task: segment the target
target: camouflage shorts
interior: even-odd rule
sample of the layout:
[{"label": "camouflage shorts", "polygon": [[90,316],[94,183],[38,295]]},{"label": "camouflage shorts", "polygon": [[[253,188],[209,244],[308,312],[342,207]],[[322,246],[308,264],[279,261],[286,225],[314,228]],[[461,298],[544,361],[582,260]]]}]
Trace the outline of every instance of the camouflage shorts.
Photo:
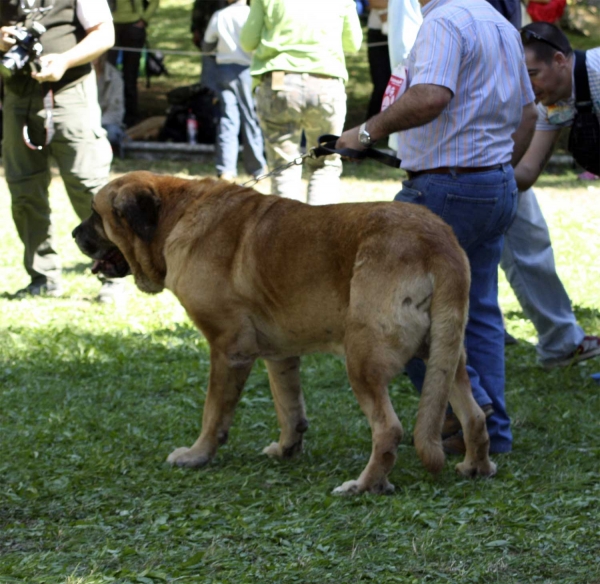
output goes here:
[{"label": "camouflage shorts", "polygon": [[[344,82],[340,79],[317,76],[304,73],[285,73],[283,90],[272,90],[271,77],[267,74],[255,91],[257,111],[264,137],[268,163],[271,170],[289,162],[300,156],[300,143],[303,130],[307,141],[307,149],[317,145],[317,138],[324,134],[341,135],[346,113],[346,96]],[[305,159],[305,166],[309,173],[309,185],[308,202],[319,204],[333,202],[332,196],[337,197],[342,166],[339,156],[334,155],[315,159]],[[272,193],[300,200],[307,200],[305,195],[301,193],[301,166],[290,168],[272,179]]]}]

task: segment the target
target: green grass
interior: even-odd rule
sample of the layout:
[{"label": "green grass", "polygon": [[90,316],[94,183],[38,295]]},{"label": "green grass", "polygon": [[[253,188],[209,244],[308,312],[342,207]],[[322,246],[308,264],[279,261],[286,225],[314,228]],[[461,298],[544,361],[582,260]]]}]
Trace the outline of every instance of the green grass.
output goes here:
[{"label": "green grass", "polygon": [[[22,247],[10,217],[10,197],[2,179],[0,191],[0,583],[46,584],[155,583],[277,583],[420,582],[600,584],[600,428],[600,388],[589,376],[600,369],[600,360],[546,373],[535,364],[535,333],[502,277],[500,291],[508,328],[521,342],[507,349],[507,401],[514,425],[515,451],[495,458],[500,470],[494,480],[463,480],[454,474],[452,459],[438,478],[427,475],[406,439],[391,477],[397,492],[389,497],[338,498],[330,490],[361,472],[370,453],[370,431],[348,385],[342,360],[328,356],[305,357],[302,372],[310,424],[304,454],[294,462],[279,463],[265,458],[259,451],[279,435],[264,365],[257,364],[243,394],[228,443],[204,471],[172,470],[164,461],[173,448],[191,444],[199,432],[208,371],[208,348],[172,295],[143,296],[128,279],[128,305],[115,309],[92,302],[100,286],[69,236],[77,222],[58,178],[50,186],[59,246],[64,264],[65,298],[12,301],[8,295],[28,282],[21,265]],[[538,195],[552,232],[558,268],[586,331],[600,332],[598,187],[577,184],[572,171],[540,178]],[[349,201],[391,199],[399,189],[400,173],[377,164],[346,164],[342,196]],[[150,31],[152,47],[189,49],[189,0],[164,0]],[[185,175],[214,174],[213,164],[115,160],[114,173],[142,168]],[[349,88],[350,120],[360,120],[368,91],[364,54],[354,57]],[[403,376],[391,385],[392,400],[409,436],[412,430],[418,397]],[[167,58],[174,77],[152,83],[155,101],[170,87],[196,80],[200,59],[177,62]]]},{"label": "green grass", "polygon": [[[429,477],[405,439],[391,477],[397,492],[389,497],[338,498],[330,494],[333,488],[360,473],[370,453],[370,431],[349,387],[341,359],[316,355],[303,359],[303,381],[311,424],[304,454],[296,461],[278,464],[259,452],[279,433],[263,364],[256,365],[242,398],[228,444],[220,449],[215,461],[202,471],[171,469],[164,460],[176,446],[189,445],[198,435],[208,371],[208,348],[172,295],[144,296],[128,280],[129,302],[120,310],[93,303],[99,284],[89,271],[89,263],[76,249],[68,233],[77,223],[58,178],[53,179],[51,194],[65,270],[66,295],[63,299],[10,300],[7,293],[0,296],[0,562],[0,582],[92,584],[110,582],[127,583],[384,582],[600,583],[599,469],[600,465],[599,388],[588,376],[600,368],[593,360],[561,371],[545,372],[535,364],[535,334],[503,280],[502,299],[509,330],[522,340],[507,350],[507,400],[514,423],[515,451],[495,458],[500,472],[494,480],[464,480],[455,475],[451,459],[439,478]],[[576,305],[580,321],[588,331],[600,331],[597,258],[600,246],[597,204],[600,189],[582,190],[569,176],[545,176],[538,195],[552,229],[560,271]],[[21,246],[10,218],[9,197],[3,182],[0,188],[0,277],[6,293],[26,283],[21,261]],[[391,198],[400,183],[382,167],[367,164],[349,167],[344,183],[345,199]],[[402,376],[391,385],[392,400],[409,435],[413,426],[418,397]],[[160,162],[156,170],[189,174],[212,172],[213,167]],[[149,164],[118,161],[117,173]]]}]

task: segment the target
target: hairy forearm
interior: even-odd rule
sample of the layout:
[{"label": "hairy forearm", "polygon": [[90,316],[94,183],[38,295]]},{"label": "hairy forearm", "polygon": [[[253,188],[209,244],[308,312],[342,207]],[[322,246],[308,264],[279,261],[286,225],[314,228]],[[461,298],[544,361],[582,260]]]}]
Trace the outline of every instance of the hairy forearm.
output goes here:
[{"label": "hairy forearm", "polygon": [[535,127],[537,119],[537,109],[534,103],[529,103],[523,109],[521,123],[513,135],[514,149],[513,148],[512,163],[513,167],[516,167],[519,162],[527,151],[535,132]]},{"label": "hairy forearm", "polygon": [[452,97],[451,91],[445,87],[421,84],[409,88],[401,98],[384,111],[370,119],[367,125],[372,138],[377,140],[395,132],[425,125],[438,117],[447,106]]},{"label": "hairy forearm", "polygon": [[115,40],[114,31],[114,27],[112,22],[104,22],[91,29],[88,30],[86,35],[76,46],[62,54],[67,63],[67,69],[88,63],[92,61],[104,53],[114,45]]},{"label": "hairy forearm", "polygon": [[529,188],[534,184],[549,160],[553,152],[557,141],[560,135],[560,130],[554,131],[536,131],[528,149],[519,162],[515,167],[515,179],[520,190],[525,190]]},{"label": "hairy forearm", "polygon": [[515,180],[520,191],[524,191],[532,187],[535,183],[552,155],[552,150],[550,150],[543,159],[538,162],[523,160],[515,167]]}]

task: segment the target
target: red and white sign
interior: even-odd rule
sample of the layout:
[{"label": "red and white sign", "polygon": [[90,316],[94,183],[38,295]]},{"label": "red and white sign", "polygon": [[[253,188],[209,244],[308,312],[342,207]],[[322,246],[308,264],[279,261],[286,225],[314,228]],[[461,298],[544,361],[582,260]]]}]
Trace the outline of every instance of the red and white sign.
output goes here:
[{"label": "red and white sign", "polygon": [[399,65],[394,70],[389,80],[382,100],[381,111],[386,109],[401,97],[406,90],[407,86],[407,70],[405,66]]}]

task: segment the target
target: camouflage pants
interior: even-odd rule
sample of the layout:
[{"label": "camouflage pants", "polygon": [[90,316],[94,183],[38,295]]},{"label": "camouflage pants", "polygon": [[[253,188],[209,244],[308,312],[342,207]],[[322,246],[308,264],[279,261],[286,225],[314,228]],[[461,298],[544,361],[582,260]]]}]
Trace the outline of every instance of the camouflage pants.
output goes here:
[{"label": "camouflage pants", "polygon": [[[304,129],[308,149],[317,145],[317,138],[324,134],[341,135],[346,113],[346,94],[342,79],[321,77],[303,73],[285,73],[284,86],[282,90],[273,90],[271,77],[267,74],[256,89],[257,112],[264,137],[267,159],[270,170],[292,161],[300,155],[301,136]],[[273,194],[317,205],[339,202],[342,162],[337,154],[316,159],[306,158],[304,164],[309,174],[308,194],[303,192],[301,180],[302,166],[293,166],[276,176],[272,177],[271,189]]]}]

